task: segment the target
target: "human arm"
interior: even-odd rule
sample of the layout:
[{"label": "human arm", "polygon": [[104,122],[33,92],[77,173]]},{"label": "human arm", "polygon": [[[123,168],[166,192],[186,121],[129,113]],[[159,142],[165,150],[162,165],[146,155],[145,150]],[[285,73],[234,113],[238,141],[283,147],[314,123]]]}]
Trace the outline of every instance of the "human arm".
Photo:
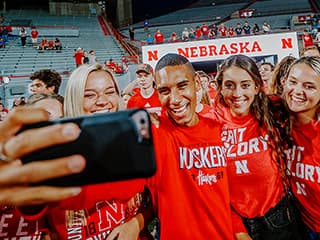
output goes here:
[{"label": "human arm", "polygon": [[18,132],[24,124],[29,124],[49,120],[48,113],[42,109],[31,107],[29,106],[16,108],[10,112],[4,121],[0,123],[0,143],[1,153],[4,154],[9,162],[0,161],[0,203],[4,205],[11,205],[20,206],[33,205],[62,200],[80,193],[81,189],[77,187],[66,188],[46,186],[31,186],[32,184],[52,178],[68,175],[69,174],[81,172],[85,166],[85,161],[82,156],[75,155],[52,160],[33,162],[26,164],[22,164],[19,158],[24,155],[45,147],[67,142],[74,140],[80,135],[80,129],[74,124],[59,124],[41,128],[29,130],[19,133]]},{"label": "human arm", "polygon": [[134,240],[138,239],[139,234],[151,220],[153,219],[154,215],[153,207],[151,203],[146,206],[146,208],[142,209],[131,219],[127,222],[120,225],[114,229],[113,230],[107,238],[106,240]]},{"label": "human arm", "polygon": [[233,227],[233,230],[235,234],[236,239],[239,240],[252,240],[247,231],[242,221],[242,219],[232,208],[231,213],[231,215]]}]

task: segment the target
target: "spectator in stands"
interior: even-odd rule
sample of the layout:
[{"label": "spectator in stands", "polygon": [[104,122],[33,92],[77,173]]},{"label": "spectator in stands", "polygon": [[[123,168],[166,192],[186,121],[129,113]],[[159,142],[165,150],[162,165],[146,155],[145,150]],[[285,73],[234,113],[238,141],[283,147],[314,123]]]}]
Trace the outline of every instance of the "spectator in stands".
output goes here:
[{"label": "spectator in stands", "polygon": [[26,47],[26,43],[27,33],[26,29],[23,27],[21,27],[19,34],[21,41],[21,43],[22,47]]},{"label": "spectator in stands", "polygon": [[305,29],[302,36],[303,46],[305,48],[310,47],[308,46],[313,46],[314,44],[313,45],[313,40],[312,35],[307,31],[309,30]]},{"label": "spectator in stands", "polygon": [[217,23],[213,23],[211,27],[211,28],[214,32],[216,37],[217,35],[218,37],[218,28],[216,24]]},{"label": "spectator in stands", "polygon": [[144,32],[147,33],[149,32],[149,20],[147,19],[145,19],[143,24],[144,26]]},{"label": "spectator in stands", "polygon": [[146,39],[146,43],[149,44],[153,44],[154,42],[154,38],[149,32]]},{"label": "spectator in stands", "polygon": [[196,36],[195,35],[195,30],[191,27],[189,30],[189,38],[190,40],[194,40]]},{"label": "spectator in stands", "polygon": [[54,44],[54,49],[58,51],[61,51],[62,49],[62,47],[61,42],[59,38],[56,38]]},{"label": "spectator in stands", "polygon": [[63,117],[63,105],[64,99],[61,95],[55,94],[48,94],[37,92],[39,93],[34,93],[28,97],[27,102],[28,105],[33,105],[37,107],[40,107],[44,109],[48,112],[50,121],[51,120],[58,119]]},{"label": "spectator in stands", "polygon": [[189,39],[189,32],[187,27],[185,27],[182,32],[182,33],[181,37],[182,41],[188,41]]},{"label": "spectator in stands", "polygon": [[251,33],[251,27],[248,22],[249,21],[245,21],[243,28],[243,31],[245,35],[250,35]]},{"label": "spectator in stands", "polygon": [[107,63],[106,62],[106,67],[114,73],[116,74],[120,74],[124,73],[124,71],[122,67],[115,62],[114,62],[112,58],[111,57]]},{"label": "spectator in stands", "polygon": [[259,66],[259,70],[264,86],[263,84],[263,89],[266,94],[268,95],[272,94],[271,88],[272,78],[273,74],[274,66],[272,63],[268,62],[264,62]]},{"label": "spectator in stands", "polygon": [[172,32],[172,33],[169,40],[171,42],[179,42],[179,38],[176,32]]},{"label": "spectator in stands", "polygon": [[6,44],[5,40],[1,37],[0,38],[0,48],[5,48]]},{"label": "spectator in stands", "polygon": [[0,122],[4,120],[8,113],[9,112],[7,108],[6,109],[4,105],[1,101],[0,104]]},{"label": "spectator in stands", "polygon": [[200,26],[196,26],[195,35],[196,39],[198,40],[202,39],[202,32]]},{"label": "spectator in stands", "polygon": [[44,37],[43,37],[40,44],[39,49],[42,53],[43,51],[48,49],[48,42],[46,38]]},{"label": "spectator in stands", "polygon": [[4,25],[5,19],[5,15],[4,17],[3,13],[1,13],[0,18],[0,26],[3,25]]},{"label": "spectator in stands", "polygon": [[30,92],[37,93],[54,94],[52,93],[58,94],[62,79],[59,73],[52,69],[43,69],[33,73],[30,77],[32,81]]},{"label": "spectator in stands", "polygon": [[54,48],[54,42],[51,38],[48,42],[48,50],[53,50]]},{"label": "spectator in stands", "polygon": [[161,29],[157,29],[157,30],[154,36],[155,42],[156,44],[163,43],[165,39],[164,36],[164,34],[159,30]]},{"label": "spectator in stands", "polygon": [[204,22],[201,27],[202,37],[204,39],[208,39],[209,29],[209,28]]},{"label": "spectator in stands", "polygon": [[94,50],[90,50],[89,53],[88,57],[89,59],[89,64],[96,64],[98,61],[95,55],[95,51]]},{"label": "spectator in stands", "polygon": [[209,39],[213,39],[216,38],[216,35],[214,30],[212,29],[214,28],[210,28],[208,36]]},{"label": "spectator in stands", "polygon": [[271,32],[271,26],[269,24],[269,22],[268,24],[265,20],[262,25],[262,27],[263,33],[267,34]]},{"label": "spectator in stands", "polygon": [[226,26],[225,27],[224,23],[221,23],[218,29],[219,35],[220,37],[225,38],[227,35],[228,30]]},{"label": "spectator in stands", "polygon": [[132,42],[134,39],[134,35],[135,31],[133,27],[131,26],[129,29],[129,37]]},{"label": "spectator in stands", "polygon": [[243,30],[240,23],[237,23],[236,26],[235,31],[237,36],[241,36],[243,32]]},{"label": "spectator in stands", "polygon": [[208,101],[207,104],[211,106],[214,101],[214,100],[216,96],[216,88],[212,88],[210,84],[211,79],[209,75],[205,72],[201,70],[196,72],[200,79],[202,88],[204,89],[204,92],[207,92],[209,96],[210,100],[210,105]]},{"label": "spectator in stands", "polygon": [[258,34],[260,31],[260,29],[257,23],[254,23],[253,30],[252,29],[253,34]]},{"label": "spectator in stands", "polygon": [[8,42],[8,37],[9,31],[7,26],[4,26],[3,29],[2,33],[2,37],[5,43]]},{"label": "spectator in stands", "polygon": [[83,54],[82,64],[89,64],[89,59],[87,51],[84,51]]},{"label": "spectator in stands", "polygon": [[300,55],[302,56],[300,57],[313,56],[320,57],[320,55],[319,48],[317,46],[313,45],[303,48],[303,50],[302,50]]},{"label": "spectator in stands", "polygon": [[228,37],[234,37],[235,36],[235,32],[233,28],[234,27],[229,27],[227,34],[228,34]]},{"label": "spectator in stands", "polygon": [[31,37],[32,45],[35,49],[38,45],[37,40],[38,42],[38,36],[39,34],[36,28],[34,27],[32,27],[31,33]]},{"label": "spectator in stands", "polygon": [[79,67],[82,63],[84,55],[83,51],[81,47],[78,47],[80,48],[74,50],[73,56],[75,59],[75,61],[76,67]]}]

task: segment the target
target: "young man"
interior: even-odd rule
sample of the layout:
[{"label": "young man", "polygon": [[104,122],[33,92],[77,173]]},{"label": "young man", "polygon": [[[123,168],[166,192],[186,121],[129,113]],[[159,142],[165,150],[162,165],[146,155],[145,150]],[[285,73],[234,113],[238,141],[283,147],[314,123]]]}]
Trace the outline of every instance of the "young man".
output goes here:
[{"label": "young man", "polygon": [[273,73],[274,69],[274,65],[272,63],[268,62],[265,62],[261,64],[259,68],[259,71],[264,84],[263,88],[265,92],[267,95],[272,94],[271,87]]},{"label": "young man", "polygon": [[31,87],[31,91],[34,93],[40,93],[51,94],[53,93],[58,94],[62,79],[59,73],[58,74],[55,70],[49,69],[43,69],[33,73],[30,77],[32,81]]},{"label": "young man", "polygon": [[196,113],[196,93],[200,88],[200,79],[190,62],[183,56],[176,54],[167,54],[158,61],[155,71],[155,80],[160,102],[164,110],[160,118],[159,128],[153,128],[154,140],[157,163],[157,172],[150,180],[148,184],[152,194],[154,207],[160,222],[160,236],[164,239],[213,239],[218,240],[233,239],[231,216],[229,204],[229,193],[226,168],[226,163],[220,136],[221,130],[221,125],[211,119],[203,118]]},{"label": "young man", "polygon": [[161,113],[161,104],[158,97],[157,93],[154,87],[154,77],[153,68],[148,64],[140,64],[137,69],[136,72],[137,83],[139,87],[139,89],[136,94],[129,99],[127,106],[127,108],[143,108],[147,110],[148,112],[153,113],[157,113],[159,116]]}]

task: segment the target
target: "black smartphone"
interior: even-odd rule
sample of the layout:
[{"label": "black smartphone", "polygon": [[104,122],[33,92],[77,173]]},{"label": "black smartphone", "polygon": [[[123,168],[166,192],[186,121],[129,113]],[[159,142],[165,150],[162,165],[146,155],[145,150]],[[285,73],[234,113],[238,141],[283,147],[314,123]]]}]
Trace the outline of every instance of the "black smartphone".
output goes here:
[{"label": "black smartphone", "polygon": [[59,123],[73,122],[79,125],[81,132],[77,140],[64,144],[57,145],[36,151],[21,158],[23,163],[34,161],[51,159],[76,154],[81,154],[87,159],[86,168],[80,173],[71,175],[42,182],[41,184],[60,186],[78,186],[90,184],[122,180],[137,178],[144,178],[152,176],[155,172],[156,168],[150,118],[146,110],[142,109],[132,109],[112,113],[108,113],[72,118],[67,118],[34,124],[25,126],[22,131],[33,128],[36,128]]}]

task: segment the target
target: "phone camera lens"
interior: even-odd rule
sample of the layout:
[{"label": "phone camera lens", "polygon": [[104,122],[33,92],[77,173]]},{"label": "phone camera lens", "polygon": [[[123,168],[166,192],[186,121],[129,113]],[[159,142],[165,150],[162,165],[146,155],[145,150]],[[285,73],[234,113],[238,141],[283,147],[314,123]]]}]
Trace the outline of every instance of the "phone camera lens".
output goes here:
[{"label": "phone camera lens", "polygon": [[140,119],[140,123],[143,124],[147,123],[146,122],[145,119]]}]

